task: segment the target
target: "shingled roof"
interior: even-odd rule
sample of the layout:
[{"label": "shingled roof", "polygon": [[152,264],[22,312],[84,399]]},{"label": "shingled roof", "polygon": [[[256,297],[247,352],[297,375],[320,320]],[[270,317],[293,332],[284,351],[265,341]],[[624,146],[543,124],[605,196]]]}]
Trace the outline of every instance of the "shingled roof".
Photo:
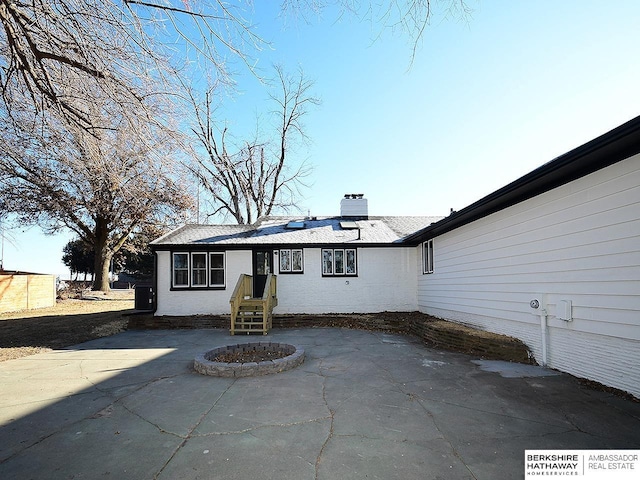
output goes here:
[{"label": "shingled roof", "polygon": [[316,217],[308,218],[297,216],[270,216],[261,218],[252,225],[199,225],[191,224],[185,225],[151,242],[152,248],[159,250],[179,246],[210,246],[215,245],[230,246],[277,245],[326,245],[330,244],[371,245],[388,245],[401,244],[406,237],[443,218],[442,217],[410,216],[397,217],[385,216],[369,217],[365,219],[356,219],[349,217]]}]

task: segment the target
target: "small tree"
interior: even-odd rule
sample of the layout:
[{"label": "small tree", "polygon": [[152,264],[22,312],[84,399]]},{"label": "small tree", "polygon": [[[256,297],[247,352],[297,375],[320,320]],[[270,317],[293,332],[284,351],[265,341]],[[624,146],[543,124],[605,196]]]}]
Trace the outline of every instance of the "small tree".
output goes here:
[{"label": "small tree", "polygon": [[129,240],[123,247],[119,253],[116,263],[118,264],[118,273],[123,272],[135,277],[150,277],[154,272],[154,255],[149,246],[150,242],[167,232],[166,227],[153,225],[145,225],[141,229],[131,236]]},{"label": "small tree", "polygon": [[85,244],[82,240],[77,239],[68,242],[63,249],[62,262],[69,268],[71,272],[75,274],[75,279],[77,280],[78,274],[84,274],[85,281],[87,274],[93,275],[94,273],[95,255],[93,249],[89,246]]},{"label": "small tree", "polygon": [[209,88],[201,105],[193,93],[190,97],[197,121],[193,131],[206,155],[199,156],[191,169],[214,202],[213,216],[220,213],[231,215],[238,224],[252,223],[258,217],[271,214],[274,209],[287,210],[295,205],[305,178],[310,172],[310,168],[303,162],[296,165],[291,157],[294,144],[306,139],[303,120],[310,107],[319,104],[319,100],[311,95],[312,82],[306,79],[301,69],[296,76],[286,74],[281,67],[275,67],[278,93],[270,96],[277,109],[271,112],[276,127],[272,133],[261,139],[259,135],[235,145],[231,144],[227,125],[218,130],[212,107],[214,88]]}]

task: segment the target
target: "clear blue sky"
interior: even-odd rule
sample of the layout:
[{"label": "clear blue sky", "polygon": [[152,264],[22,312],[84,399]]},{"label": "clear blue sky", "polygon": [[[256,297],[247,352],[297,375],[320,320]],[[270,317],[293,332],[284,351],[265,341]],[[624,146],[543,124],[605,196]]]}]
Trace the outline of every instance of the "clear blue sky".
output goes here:
[{"label": "clear blue sky", "polygon": [[[314,165],[310,188],[300,203],[301,212],[316,215],[337,215],[343,193],[365,193],[371,215],[445,215],[466,206],[537,167],[640,114],[640,2],[616,0],[611,2],[580,0],[547,1],[468,0],[473,12],[467,23],[434,17],[410,67],[411,45],[407,37],[381,32],[379,26],[345,17],[338,21],[330,10],[308,22],[281,19],[275,2],[256,2],[255,19],[259,31],[273,46],[257,54],[258,64],[266,73],[272,63],[282,64],[289,72],[300,66],[315,83],[314,91],[323,104],[311,112],[304,123],[312,144],[298,154]],[[35,228],[26,232],[12,231],[14,245],[4,242],[4,268],[51,273],[65,273],[60,251],[71,235],[44,237]],[[240,94],[227,104],[229,125],[241,128],[254,121],[255,113],[263,109],[266,92],[255,78],[244,74],[238,77]]]}]

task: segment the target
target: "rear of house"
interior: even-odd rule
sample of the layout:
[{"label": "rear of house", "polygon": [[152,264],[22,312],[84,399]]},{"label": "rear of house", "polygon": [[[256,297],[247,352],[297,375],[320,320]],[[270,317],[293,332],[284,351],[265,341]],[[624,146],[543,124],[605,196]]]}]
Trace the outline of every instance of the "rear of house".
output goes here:
[{"label": "rear of house", "polygon": [[518,338],[527,344],[539,363],[640,396],[640,176],[640,117],[546,164],[449,217],[370,217],[363,196],[346,195],[338,217],[266,217],[251,225],[189,225],[151,243],[157,256],[156,315],[229,314],[229,301],[240,274],[252,275],[259,291],[261,279],[271,272],[277,274],[278,300],[275,314],[301,313],[310,314],[416,311]]},{"label": "rear of house", "polygon": [[640,230],[640,123],[637,119],[553,161],[480,201],[426,229],[413,239],[421,239],[422,264],[418,282],[418,307],[422,312],[522,339],[531,349],[538,363],[640,395]]},{"label": "rear of house", "polygon": [[273,314],[288,314],[367,313],[385,311],[417,311],[417,279],[415,273],[419,252],[412,246],[402,243],[403,238],[440,219],[442,217],[385,217],[369,216],[366,199],[361,195],[348,195],[341,201],[341,215],[333,217],[263,217],[252,225],[186,225],[151,243],[157,257],[157,315],[229,314],[229,301],[237,281],[242,274],[251,275],[254,283],[253,297],[261,297],[265,279],[268,273],[277,275],[277,305]]}]

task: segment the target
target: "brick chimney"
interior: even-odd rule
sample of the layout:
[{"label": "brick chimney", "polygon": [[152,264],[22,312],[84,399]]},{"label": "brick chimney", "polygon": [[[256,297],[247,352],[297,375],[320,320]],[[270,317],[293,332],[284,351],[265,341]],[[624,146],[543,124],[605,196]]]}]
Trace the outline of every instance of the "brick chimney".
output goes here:
[{"label": "brick chimney", "polygon": [[363,219],[368,217],[368,202],[363,194],[345,194],[340,203],[340,217],[355,217]]}]

